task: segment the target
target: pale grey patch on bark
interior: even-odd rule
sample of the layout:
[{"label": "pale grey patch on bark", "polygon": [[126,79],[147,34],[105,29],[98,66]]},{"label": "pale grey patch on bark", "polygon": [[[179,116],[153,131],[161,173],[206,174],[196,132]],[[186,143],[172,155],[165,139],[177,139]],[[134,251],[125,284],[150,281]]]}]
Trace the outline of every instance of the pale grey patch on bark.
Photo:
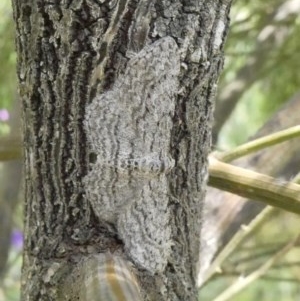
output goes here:
[{"label": "pale grey patch on bark", "polygon": [[166,174],[174,165],[174,161],[170,155],[170,148],[172,121],[175,108],[175,96],[178,90],[178,77],[180,69],[180,59],[177,45],[174,39],[170,37],[165,37],[152,44],[145,47],[129,61],[124,73],[117,78],[112,89],[96,97],[88,107],[86,112],[85,127],[91,151],[97,155],[97,159],[85,179],[86,195],[97,217],[102,220],[115,224],[119,234],[125,245],[125,249],[129,256],[138,264],[150,272],[154,273],[163,271],[167,263],[170,252],[171,244],[170,214],[168,206],[169,194]]},{"label": "pale grey patch on bark", "polygon": [[141,50],[144,46],[147,39],[150,27],[151,15],[151,11],[153,11],[154,2],[146,0],[141,0],[138,4],[130,27],[128,33],[128,41],[129,39],[128,47],[128,51],[133,52],[137,52]]}]

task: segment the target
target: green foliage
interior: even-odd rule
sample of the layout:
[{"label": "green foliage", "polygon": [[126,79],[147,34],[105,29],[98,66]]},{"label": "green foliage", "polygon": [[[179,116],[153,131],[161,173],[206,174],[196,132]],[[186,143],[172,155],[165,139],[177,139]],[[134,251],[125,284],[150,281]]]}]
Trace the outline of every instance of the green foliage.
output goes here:
[{"label": "green foliage", "polygon": [[[227,40],[225,52],[225,66],[219,86],[219,96],[233,82],[245,84],[234,110],[220,132],[218,142],[221,149],[231,148],[244,142],[259,129],[281,105],[291,99],[300,89],[300,62],[299,58],[300,46],[300,24],[299,1],[275,0],[267,1],[253,0],[255,1],[240,0],[234,2],[231,14],[232,21],[229,36]],[[211,280],[201,290],[199,300],[206,301],[219,300],[217,296],[241,278],[256,270],[278,250],[279,246],[270,253],[263,256],[258,256],[257,249],[266,250],[266,243],[272,243],[280,241],[286,243],[298,234],[299,224],[299,216],[281,213],[270,221],[251,239],[252,249],[248,248],[240,249],[236,253],[231,255],[224,267],[224,275]],[[299,248],[292,248],[275,266],[270,269],[264,277],[258,279],[237,295],[228,299],[232,301],[279,300],[291,301],[300,299],[299,280],[300,267],[299,258],[300,252]],[[246,256],[254,256],[252,261],[243,261]]]},{"label": "green foliage", "polygon": [[0,63],[1,67],[0,78],[0,109],[4,107],[8,108],[11,104],[14,97],[16,97],[16,74],[15,70],[16,60],[16,56],[14,42],[14,30],[11,5],[10,1],[6,0],[1,0],[0,5]]},{"label": "green foliage", "polygon": [[[239,280],[254,272],[258,269],[271,257],[279,250],[280,250],[299,233],[300,220],[298,216],[278,210],[263,226],[258,228],[256,233],[251,237],[233,254],[228,258],[223,267],[223,274],[216,277],[205,285],[201,290],[199,300],[204,301],[214,301],[216,297],[230,286],[239,282]],[[299,248],[293,248],[287,253],[261,278],[252,283],[242,291],[236,295],[230,297],[229,301],[277,300],[293,301],[299,299],[300,295],[299,284],[299,258],[300,252]],[[288,225],[294,225],[290,228]]]},{"label": "green foliage", "polygon": [[298,57],[300,48],[300,17],[297,10],[293,11],[293,6],[290,1],[278,0],[271,1],[235,1],[232,11],[232,22],[225,52],[226,56],[225,67],[219,89],[220,93],[230,83],[237,80],[245,81],[246,85],[236,107],[221,133],[219,143],[221,148],[241,144],[263,124],[278,107],[288,100],[300,89],[300,61]]},{"label": "green foliage", "polygon": [[[14,28],[11,4],[11,0],[0,0],[0,64],[1,68],[0,77],[0,110],[5,108],[10,109],[14,100],[17,95],[16,76],[15,66],[16,64],[16,57],[14,41]],[[16,301],[20,299],[20,273],[22,257],[21,257],[19,252],[16,254],[16,250],[12,250],[9,257],[8,270],[6,274],[6,278],[0,281],[0,301]],[[0,136],[9,133],[9,126],[7,123],[0,120]],[[20,212],[17,216],[21,217]],[[0,170],[2,173],[2,167]]]}]

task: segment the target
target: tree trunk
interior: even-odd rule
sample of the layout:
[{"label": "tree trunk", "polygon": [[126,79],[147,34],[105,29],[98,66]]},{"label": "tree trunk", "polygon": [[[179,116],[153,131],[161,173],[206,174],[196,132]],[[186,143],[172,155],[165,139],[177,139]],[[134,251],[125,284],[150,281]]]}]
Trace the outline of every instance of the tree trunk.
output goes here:
[{"label": "tree trunk", "polygon": [[[118,290],[125,296],[124,287],[103,288],[108,271],[106,267],[126,267],[137,281],[143,300],[197,300],[196,280],[198,267],[201,211],[207,178],[207,156],[210,148],[213,100],[217,82],[223,63],[222,51],[228,28],[230,1],[156,1],[71,1],[47,2],[40,0],[13,0],[13,6],[17,32],[18,74],[23,116],[25,175],[25,242],[22,289],[22,300],[88,300],[94,293],[101,300],[109,300],[106,296]],[[130,300],[123,297],[117,300]]]}]

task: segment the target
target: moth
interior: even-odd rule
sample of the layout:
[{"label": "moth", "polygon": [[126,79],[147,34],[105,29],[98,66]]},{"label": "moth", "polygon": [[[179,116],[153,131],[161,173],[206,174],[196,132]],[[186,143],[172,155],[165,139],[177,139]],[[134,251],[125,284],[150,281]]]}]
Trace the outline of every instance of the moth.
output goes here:
[{"label": "moth", "polygon": [[96,215],[100,219],[114,224],[129,256],[138,264],[152,273],[162,271],[166,266],[171,246],[170,238],[171,230],[169,226],[170,214],[168,207],[169,196],[167,174],[174,166],[174,161],[170,154],[171,130],[175,107],[175,98],[178,91],[178,77],[180,69],[180,58],[177,45],[174,39],[170,37],[165,37],[145,47],[128,61],[125,72],[116,79],[112,89],[96,97],[86,109],[85,128],[91,151],[98,157],[84,180],[86,195]]}]

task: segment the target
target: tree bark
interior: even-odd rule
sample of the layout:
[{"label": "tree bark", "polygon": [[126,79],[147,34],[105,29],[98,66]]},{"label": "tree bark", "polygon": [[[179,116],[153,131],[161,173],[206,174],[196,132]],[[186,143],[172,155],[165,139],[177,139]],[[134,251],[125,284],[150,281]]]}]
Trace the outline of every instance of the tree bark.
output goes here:
[{"label": "tree bark", "polygon": [[[81,283],[87,270],[97,259],[97,253],[112,254],[112,265],[122,257],[129,264],[139,283],[143,300],[197,300],[196,284],[202,205],[207,179],[207,156],[210,148],[213,100],[219,75],[223,65],[223,48],[229,21],[228,17],[231,1],[156,1],[65,1],[55,2],[14,0],[13,4],[17,35],[18,73],[23,118],[25,182],[25,235],[24,260],[22,276],[22,300],[85,300],[91,293],[82,293],[88,287]],[[152,270],[140,264],[126,246],[127,239],[120,232],[114,221],[104,219],[99,208],[87,198],[89,187],[85,180],[96,160],[103,159],[87,142],[91,137],[84,124],[87,119],[85,114],[88,103],[100,103],[128,78],[133,88],[131,74],[137,60],[142,61],[146,70],[160,56],[152,54],[160,48],[171,71],[175,68],[176,80],[181,85],[170,93],[174,94],[174,113],[171,117],[171,128],[161,134],[170,139],[167,151],[173,163],[166,176],[168,221],[170,250],[160,268]],[[167,36],[178,49],[179,66],[172,66],[173,60],[164,49]],[[146,88],[158,84],[158,80],[140,77],[141,85]],[[109,108],[112,98],[106,108],[119,110],[118,102]],[[165,162],[160,160],[159,170],[165,170]],[[147,95],[140,95],[144,106]],[[104,293],[100,291],[97,295],[104,299]],[[130,95],[123,88],[124,98]],[[158,112],[165,103],[158,103]],[[114,133],[111,127],[107,132]],[[109,164],[121,164],[117,161]]]}]

